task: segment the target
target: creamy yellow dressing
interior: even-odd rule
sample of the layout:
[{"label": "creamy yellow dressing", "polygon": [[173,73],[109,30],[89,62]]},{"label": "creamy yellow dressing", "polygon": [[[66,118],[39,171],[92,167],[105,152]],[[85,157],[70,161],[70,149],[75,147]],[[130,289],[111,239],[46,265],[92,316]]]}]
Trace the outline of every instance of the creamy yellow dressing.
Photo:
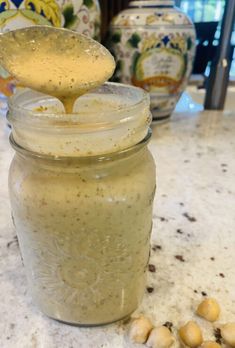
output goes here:
[{"label": "creamy yellow dressing", "polygon": [[102,84],[110,78],[113,73],[115,66],[114,59],[107,49],[97,42],[83,35],[67,30],[43,26],[39,26],[16,30],[0,35],[0,59],[1,63],[8,72],[18,80],[21,85],[31,88],[40,92],[54,96],[61,100],[64,105],[66,113],[72,113],[74,104],[77,98],[92,89]]}]

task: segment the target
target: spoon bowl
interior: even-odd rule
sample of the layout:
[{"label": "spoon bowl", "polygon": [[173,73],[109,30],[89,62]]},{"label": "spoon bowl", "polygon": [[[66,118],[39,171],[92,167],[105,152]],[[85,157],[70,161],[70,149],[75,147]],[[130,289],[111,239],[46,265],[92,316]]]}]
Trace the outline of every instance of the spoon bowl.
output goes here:
[{"label": "spoon bowl", "polygon": [[65,29],[60,29],[48,26],[36,26],[15,30],[0,35],[0,62],[3,67],[23,85],[43,93],[58,97],[63,103],[64,100],[73,102],[77,97],[98,86],[101,85],[111,77],[115,68],[115,64],[114,59],[108,50],[98,42],[84,35]]}]

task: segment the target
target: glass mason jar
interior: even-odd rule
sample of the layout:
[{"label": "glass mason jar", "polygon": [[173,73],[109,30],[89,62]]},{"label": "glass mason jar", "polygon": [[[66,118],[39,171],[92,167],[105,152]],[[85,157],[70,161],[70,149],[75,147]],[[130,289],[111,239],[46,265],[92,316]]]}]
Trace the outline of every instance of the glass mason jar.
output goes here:
[{"label": "glass mason jar", "polygon": [[29,286],[34,300],[42,311],[50,317],[68,323],[83,325],[97,325],[113,322],[127,316],[137,308],[144,293],[146,273],[150,249],[150,237],[152,225],[152,207],[155,190],[155,164],[147,146],[151,135],[149,128],[151,120],[148,95],[141,89],[123,85],[108,83],[98,89],[80,98],[74,114],[68,115],[60,113],[60,105],[55,99],[26,89],[10,99],[8,119],[12,126],[11,143],[16,151],[9,173],[9,190],[13,217],[26,270]]}]

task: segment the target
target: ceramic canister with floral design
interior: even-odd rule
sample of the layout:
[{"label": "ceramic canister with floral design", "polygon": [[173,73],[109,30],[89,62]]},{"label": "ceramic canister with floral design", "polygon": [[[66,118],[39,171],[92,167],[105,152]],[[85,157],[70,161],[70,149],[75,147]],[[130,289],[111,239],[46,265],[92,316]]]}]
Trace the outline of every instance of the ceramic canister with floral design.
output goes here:
[{"label": "ceramic canister with floral design", "polygon": [[[63,27],[80,32],[99,40],[100,34],[100,26],[101,22],[100,15],[100,9],[98,0],[0,0],[0,33],[24,27],[35,25],[50,25],[58,27]],[[0,92],[8,96],[11,94],[14,88],[14,81],[0,66]]]},{"label": "ceramic canister with floral design", "polygon": [[131,1],[127,10],[123,11],[114,18],[111,25],[109,40],[108,45],[116,59],[117,66],[114,78],[115,82],[129,83],[143,88],[150,92],[151,98],[152,111],[154,119],[163,119],[170,116],[173,111],[180,96],[186,87],[192,70],[192,65],[195,52],[195,30],[191,21],[184,13],[174,6],[174,1],[166,0],[146,0],[142,1]]}]

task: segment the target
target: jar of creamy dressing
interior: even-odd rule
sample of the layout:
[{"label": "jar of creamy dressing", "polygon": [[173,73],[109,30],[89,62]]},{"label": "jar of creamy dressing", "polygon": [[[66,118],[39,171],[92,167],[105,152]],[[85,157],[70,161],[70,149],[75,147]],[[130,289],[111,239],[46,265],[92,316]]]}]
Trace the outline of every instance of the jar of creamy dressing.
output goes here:
[{"label": "jar of creamy dressing", "polygon": [[41,310],[50,317],[68,323],[83,325],[98,325],[113,322],[127,316],[137,308],[144,294],[146,271],[149,257],[152,220],[152,207],[155,190],[155,164],[147,146],[151,135],[149,128],[151,120],[148,95],[141,89],[124,85],[108,83],[78,99],[74,114],[68,115],[62,113],[61,105],[55,98],[25,89],[11,98],[8,119],[12,126],[11,144],[16,151],[9,173],[9,188],[12,211],[27,274],[28,282],[33,298]]}]

